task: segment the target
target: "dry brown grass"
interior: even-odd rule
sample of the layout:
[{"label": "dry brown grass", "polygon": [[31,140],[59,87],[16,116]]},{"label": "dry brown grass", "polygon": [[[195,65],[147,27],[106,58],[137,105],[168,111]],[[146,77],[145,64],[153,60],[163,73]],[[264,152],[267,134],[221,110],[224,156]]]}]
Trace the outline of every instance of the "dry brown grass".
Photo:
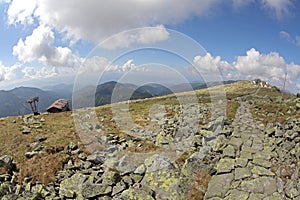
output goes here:
[{"label": "dry brown grass", "polygon": [[55,153],[53,154],[48,154],[40,155],[36,156],[31,159],[27,160],[24,162],[19,164],[18,169],[19,167],[19,175],[18,179],[21,183],[26,177],[31,179],[32,182],[40,182],[47,185],[49,183],[55,181],[55,176],[57,172],[58,171],[62,169],[64,163],[65,164],[68,160],[69,156],[65,154]]},{"label": "dry brown grass", "polygon": [[211,176],[209,174],[202,172],[195,176],[195,181],[187,197],[187,200],[202,200],[204,199],[205,191],[207,190],[209,181],[211,180]]}]

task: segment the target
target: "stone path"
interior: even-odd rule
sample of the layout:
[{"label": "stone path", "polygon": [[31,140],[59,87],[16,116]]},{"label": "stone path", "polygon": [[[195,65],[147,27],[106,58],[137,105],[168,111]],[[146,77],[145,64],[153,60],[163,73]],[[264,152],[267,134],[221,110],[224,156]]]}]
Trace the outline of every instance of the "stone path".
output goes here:
[{"label": "stone path", "polygon": [[[299,192],[295,187],[288,192],[283,191],[282,181],[280,179],[274,172],[275,166],[273,166],[272,160],[276,160],[278,156],[274,150],[275,146],[270,142],[264,131],[264,126],[259,127],[252,117],[249,104],[240,101],[240,106],[237,112],[235,120],[233,123],[234,130],[222,155],[217,165],[217,173],[212,178],[209,184],[208,189],[205,195],[205,199],[218,200],[218,199],[243,200],[253,200],[264,199],[262,200],[300,199]],[[299,168],[295,171],[299,172]]]}]

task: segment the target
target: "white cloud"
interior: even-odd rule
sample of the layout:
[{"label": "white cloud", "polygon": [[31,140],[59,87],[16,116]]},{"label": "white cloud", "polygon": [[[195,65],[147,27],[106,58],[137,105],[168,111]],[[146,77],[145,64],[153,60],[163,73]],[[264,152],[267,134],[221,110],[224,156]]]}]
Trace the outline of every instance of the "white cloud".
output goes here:
[{"label": "white cloud", "polygon": [[281,38],[284,39],[293,44],[300,47],[300,36],[296,36],[296,37],[291,36],[288,32],[284,31],[280,31],[280,33],[279,33]]},{"label": "white cloud", "polygon": [[280,31],[280,33],[279,33],[281,38],[284,39],[285,39],[290,42],[292,41],[292,37],[291,36],[288,32],[284,31]]},{"label": "white cloud", "polygon": [[[11,24],[15,24],[19,23],[24,25],[27,24],[33,24],[34,20],[34,16],[33,15],[35,10],[37,6],[37,0],[25,0],[27,1],[21,0],[13,0],[11,3],[7,12],[8,18],[8,23]],[[5,3],[9,3],[11,1],[4,1]]]},{"label": "white cloud", "polygon": [[[127,47],[134,43],[139,43],[148,44],[168,39],[168,33],[163,25],[177,24],[195,16],[200,17],[212,12],[217,6],[228,1],[222,0],[183,0],[154,0],[150,1],[134,0],[127,1],[121,0],[104,0],[100,1],[94,0],[87,0],[83,1],[77,0],[66,0],[62,1],[58,0],[12,0],[7,13],[8,24],[37,24],[48,27],[63,35],[64,39],[68,40],[71,45],[81,40],[98,43],[111,36],[118,33],[135,28],[146,27],[159,27],[162,29],[144,29],[137,34],[131,35],[125,32],[102,46],[112,49],[123,47]],[[270,10],[275,12],[277,17],[281,18],[288,13],[293,6],[293,0],[232,0],[234,6],[237,7],[245,6],[251,3],[257,3]]]},{"label": "white cloud", "polygon": [[290,9],[294,7],[293,0],[261,0],[262,5],[266,8],[273,12],[275,12],[277,18],[280,19],[281,19],[286,16],[290,14]]},{"label": "white cloud", "polygon": [[198,71],[204,73],[212,73],[219,74],[226,73],[234,68],[227,62],[222,60],[220,56],[214,57],[212,57],[210,53],[208,53],[204,56],[196,56],[194,59],[194,64]]},{"label": "white cloud", "polygon": [[11,82],[15,81],[19,81],[27,79],[46,78],[53,77],[58,75],[55,68],[54,67],[50,69],[49,69],[45,67],[40,68],[25,66],[20,63],[17,63],[11,66],[4,66],[0,60],[0,82],[10,81]]},{"label": "white cloud", "polygon": [[136,43],[141,44],[150,44],[166,40],[169,38],[169,33],[163,25],[158,25],[160,26],[152,27],[147,27],[128,32],[128,31],[123,32],[112,37],[107,40],[103,43],[100,46],[108,49],[125,48],[131,46],[131,45]]},{"label": "white cloud", "polygon": [[22,69],[23,75],[24,73],[23,77],[26,78],[33,79],[44,78],[48,78],[53,77],[58,75],[58,74],[56,71],[55,67],[51,68],[53,69],[47,69],[44,67],[40,68],[42,69],[37,69],[33,67],[25,67]]},{"label": "white cloud", "polygon": [[[92,0],[87,0],[83,1],[77,0],[42,0],[36,1],[32,0],[28,3],[22,0],[13,0],[10,6],[8,14],[9,22],[11,24],[19,23],[24,24],[29,24],[33,22],[33,16],[38,19],[40,24],[44,24],[54,28],[59,32],[65,33],[66,38],[75,41],[82,39],[95,42],[97,43],[110,36],[129,29],[148,26],[156,26],[160,24],[174,24],[182,22],[193,16],[199,16],[206,15],[216,4],[221,3],[221,0],[184,0],[166,0],[162,1],[158,0],[149,1],[133,0],[129,1],[119,0],[104,0],[100,1]],[[21,4],[29,4],[23,7],[16,4],[20,2],[24,2]]]},{"label": "white cloud", "polygon": [[3,81],[8,81],[15,80],[23,76],[21,71],[22,69],[22,65],[18,63],[15,64],[15,65],[8,67],[3,65],[1,61],[0,62],[0,82]]},{"label": "white cloud", "polygon": [[78,73],[83,74],[83,73],[86,74],[92,73],[103,72],[109,68],[111,64],[111,63],[107,58],[98,56],[93,56],[93,57],[85,59],[82,63]]},{"label": "white cloud", "polygon": [[4,4],[2,3],[7,4],[11,2],[11,0],[0,0],[0,4]]},{"label": "white cloud", "polygon": [[232,0],[233,3],[233,7],[236,9],[240,9],[238,8],[244,7],[250,4],[259,4],[263,7],[262,8],[269,11],[271,15],[274,15],[278,20],[282,20],[285,17],[290,15],[291,13],[291,9],[295,8],[294,7],[294,0]]},{"label": "white cloud", "polygon": [[238,72],[242,75],[252,78],[258,77],[266,79],[272,79],[276,81],[283,80],[285,75],[286,65],[286,64],[283,58],[277,53],[273,52],[267,55],[262,54],[253,48],[248,51],[247,50],[246,56],[238,56],[236,61],[234,65]]},{"label": "white cloud", "polygon": [[19,60],[23,62],[31,62],[37,60],[41,63],[45,65],[57,66],[70,67],[77,67],[80,61],[78,57],[72,54],[72,52],[69,48],[65,47],[51,47],[55,39],[53,31],[47,26],[42,25],[34,29],[31,35],[26,37],[24,42],[21,38],[18,42],[13,48],[13,55],[18,57]]},{"label": "white cloud", "polygon": [[285,75],[287,74],[287,82],[291,85],[295,84],[296,80],[300,77],[300,66],[293,63],[286,63],[283,57],[281,57],[278,53],[274,52],[267,54],[262,54],[258,51],[253,48],[246,52],[246,56],[238,56],[235,63],[233,63],[235,68],[238,73],[239,77],[249,79],[260,78],[280,87],[284,85],[283,84],[285,79]]},{"label": "white cloud", "polygon": [[281,88],[284,83],[285,77],[287,74],[286,81],[289,91],[297,91],[296,82],[299,82],[300,76],[300,65],[293,63],[287,63],[278,53],[274,52],[267,54],[262,54],[258,51],[253,48],[246,52],[246,56],[238,56],[232,64],[222,60],[220,56],[213,57],[208,53],[204,56],[196,56],[194,59],[194,64],[197,69],[200,73],[207,74],[211,75],[220,73],[224,78],[231,79],[247,79],[252,80],[256,78],[260,78],[268,82]]}]

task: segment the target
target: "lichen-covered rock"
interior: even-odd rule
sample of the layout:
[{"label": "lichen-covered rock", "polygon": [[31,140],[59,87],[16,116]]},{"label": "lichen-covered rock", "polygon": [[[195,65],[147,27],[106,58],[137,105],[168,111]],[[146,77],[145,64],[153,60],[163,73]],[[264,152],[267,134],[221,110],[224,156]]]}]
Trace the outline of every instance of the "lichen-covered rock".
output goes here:
[{"label": "lichen-covered rock", "polygon": [[117,199],[140,200],[154,200],[156,199],[152,196],[153,194],[154,193],[150,190],[143,187],[141,188],[136,188],[130,187],[130,188],[122,192],[122,194],[115,199]]},{"label": "lichen-covered rock", "polygon": [[247,168],[236,168],[235,171],[235,180],[238,180],[246,178],[251,176],[251,173],[249,169]]},{"label": "lichen-covered rock", "polygon": [[258,166],[254,166],[252,170],[250,171],[254,174],[261,175],[270,176],[274,176],[275,174],[269,170],[263,167]]},{"label": "lichen-covered rock", "polygon": [[8,156],[9,155],[5,155],[0,157],[0,174],[10,174],[14,169],[15,171],[16,167],[13,161],[12,157]]},{"label": "lichen-covered rock", "polygon": [[101,178],[102,178],[103,182],[103,184],[112,185],[110,186],[117,184],[121,179],[120,173],[118,171],[114,170],[108,170],[106,171],[105,171]]},{"label": "lichen-covered rock", "polygon": [[188,179],[180,172],[180,170],[175,167],[168,158],[157,154],[145,160],[145,165],[147,169],[141,184],[150,188],[154,191],[158,199],[184,199],[187,193],[190,184],[186,184]]},{"label": "lichen-covered rock", "polygon": [[82,191],[81,193],[84,198],[85,199],[94,198],[98,196],[103,195],[110,194],[112,191],[112,187],[105,184],[84,184],[82,187]]},{"label": "lichen-covered rock", "polygon": [[217,166],[217,171],[218,173],[222,173],[231,172],[233,169],[234,171],[235,165],[235,159],[228,158],[224,158],[220,160]]},{"label": "lichen-covered rock", "polygon": [[215,171],[215,169],[213,168],[204,161],[206,155],[200,152],[195,152],[197,153],[192,154],[185,162],[182,168],[182,172],[185,176],[189,177],[193,177],[197,174],[201,172],[205,172],[209,174],[213,174]]},{"label": "lichen-covered rock", "polygon": [[247,200],[249,196],[249,193],[235,189],[231,191],[230,190],[230,195],[229,195],[225,198],[223,199],[226,200]]},{"label": "lichen-covered rock", "polygon": [[233,157],[231,158],[235,157],[235,150],[233,146],[232,145],[228,145],[224,150],[223,148],[223,156],[226,157]]},{"label": "lichen-covered rock", "polygon": [[76,173],[78,174],[74,174],[73,176],[62,181],[60,184],[59,195],[60,193],[61,198],[73,198],[76,196],[82,196],[82,190],[84,183],[89,177],[88,175],[85,175],[81,173]]},{"label": "lichen-covered rock", "polygon": [[224,198],[226,194],[229,190],[234,177],[233,173],[229,173],[229,174],[216,175],[212,177],[211,181],[209,182],[208,189],[205,195],[205,199],[209,199],[211,198],[218,197],[224,199]]},{"label": "lichen-covered rock", "polygon": [[267,194],[270,195],[277,191],[277,183],[275,179],[270,177],[260,177],[255,179],[243,181],[241,184],[241,187],[243,191],[245,191],[253,193]]}]

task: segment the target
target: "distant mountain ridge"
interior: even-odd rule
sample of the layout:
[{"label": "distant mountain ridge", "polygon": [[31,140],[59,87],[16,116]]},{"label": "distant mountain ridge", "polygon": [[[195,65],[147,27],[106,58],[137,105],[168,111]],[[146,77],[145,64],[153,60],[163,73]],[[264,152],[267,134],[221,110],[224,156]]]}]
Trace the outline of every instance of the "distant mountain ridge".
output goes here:
[{"label": "distant mountain ridge", "polygon": [[[112,103],[129,100],[149,98],[154,97],[161,96],[173,93],[200,89],[222,84],[229,84],[236,81],[212,82],[207,84],[203,83],[179,84],[169,88],[159,84],[150,84],[139,86],[133,84],[123,83],[119,83],[114,81],[110,81],[99,85],[96,88],[91,86],[79,90],[73,93],[73,85],[57,85],[45,88],[44,90],[31,87],[21,87],[6,91],[4,90],[0,90],[0,117],[20,115],[31,113],[30,106],[24,102],[35,96],[39,96],[38,109],[39,112],[45,112],[47,107],[51,105],[56,100],[62,98],[75,101],[76,103],[75,109],[77,108],[99,106]],[[93,98],[95,101],[91,102]]]},{"label": "distant mountain ridge", "polygon": [[38,111],[41,112],[45,112],[47,107],[56,99],[60,97],[50,92],[47,92],[37,88],[25,87],[21,87],[6,91],[0,91],[0,117],[22,115],[26,114],[31,113],[30,105],[25,102],[33,97],[38,96],[39,98],[39,102],[37,103]]}]

